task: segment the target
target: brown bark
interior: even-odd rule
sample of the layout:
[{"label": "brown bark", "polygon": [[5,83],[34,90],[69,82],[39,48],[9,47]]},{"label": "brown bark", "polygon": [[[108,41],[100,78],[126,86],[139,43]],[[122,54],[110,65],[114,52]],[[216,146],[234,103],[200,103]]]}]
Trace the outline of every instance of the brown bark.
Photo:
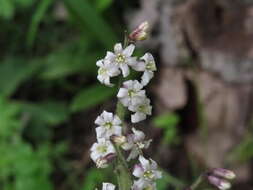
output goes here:
[{"label": "brown bark", "polygon": [[[157,78],[156,84],[154,88],[157,96],[156,107],[158,112],[169,111],[184,110],[185,122],[181,125],[190,125],[179,127],[193,129],[187,132],[185,143],[187,151],[204,167],[223,167],[228,165],[227,156],[241,141],[244,137],[252,120],[253,83],[253,4],[247,1],[205,0],[171,1],[164,0],[142,0],[142,8],[135,13],[131,18],[130,28],[139,22],[145,20],[151,20],[151,26],[156,32],[151,41],[144,45],[151,47],[155,50],[159,47],[160,62],[160,73]],[[250,181],[252,174],[248,165],[237,165],[233,162],[231,166],[235,168],[238,175],[238,181]],[[203,135],[203,127],[206,134]]]}]

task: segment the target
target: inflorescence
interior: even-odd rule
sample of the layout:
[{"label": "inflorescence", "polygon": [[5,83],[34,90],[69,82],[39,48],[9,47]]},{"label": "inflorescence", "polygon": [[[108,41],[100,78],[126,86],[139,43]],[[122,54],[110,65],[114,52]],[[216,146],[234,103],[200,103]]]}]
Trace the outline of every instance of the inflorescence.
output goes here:
[{"label": "inflorescence", "polygon": [[[96,65],[99,66],[97,79],[103,84],[109,87],[115,86],[111,82],[111,77],[122,76],[124,79],[129,76],[131,69],[143,73],[140,81],[136,80],[124,80],[119,89],[117,94],[118,102],[131,112],[131,122],[136,123],[145,120],[147,116],[152,114],[152,107],[150,103],[150,99],[146,97],[146,92],[144,88],[150,81],[153,77],[156,70],[156,66],[154,58],[151,53],[146,53],[141,57],[139,59],[133,55],[135,48],[134,42],[146,39],[147,35],[148,23],[144,22],[127,37],[127,42],[123,47],[121,43],[117,43],[114,47],[114,52],[108,51],[104,59],[97,61]],[[131,190],[156,190],[156,180],[162,177],[161,173],[158,169],[157,163],[151,159],[146,159],[143,154],[142,150],[148,148],[152,140],[145,139],[145,134],[141,131],[133,127],[130,134],[125,134],[123,131],[124,123],[117,114],[105,111],[95,119],[95,123],[98,127],[96,129],[97,142],[92,145],[91,149],[91,157],[98,168],[105,168],[116,159],[119,155],[118,151],[125,151],[129,152],[126,161],[128,171],[130,168],[130,161],[135,160],[137,161],[132,170],[132,179]],[[115,185],[108,183],[103,183],[102,190],[115,190]],[[118,146],[120,149],[116,150]]]}]

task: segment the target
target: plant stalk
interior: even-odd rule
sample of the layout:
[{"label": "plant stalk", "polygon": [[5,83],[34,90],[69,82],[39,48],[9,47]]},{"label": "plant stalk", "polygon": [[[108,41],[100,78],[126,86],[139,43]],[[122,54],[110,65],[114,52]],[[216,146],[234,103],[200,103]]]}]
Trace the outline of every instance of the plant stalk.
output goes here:
[{"label": "plant stalk", "polygon": [[[117,156],[117,164],[115,168],[116,174],[117,172],[117,177],[119,188],[121,190],[130,190],[132,185],[132,179],[128,166],[127,162],[124,156],[120,147],[120,146],[115,144],[114,146],[116,150]],[[126,115],[126,110],[124,106],[122,105],[120,101],[118,101],[116,107],[116,113],[117,115],[121,120],[124,124],[125,113]],[[124,49],[129,43],[127,33],[125,33],[124,44]],[[123,82],[123,78],[120,78],[119,81],[118,88],[120,88]],[[126,131],[126,128],[124,128],[122,129]]]}]

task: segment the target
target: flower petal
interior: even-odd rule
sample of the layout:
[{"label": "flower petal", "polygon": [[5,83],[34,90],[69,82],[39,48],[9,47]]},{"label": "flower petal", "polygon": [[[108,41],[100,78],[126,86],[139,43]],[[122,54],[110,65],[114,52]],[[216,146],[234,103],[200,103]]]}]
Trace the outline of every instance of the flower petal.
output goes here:
[{"label": "flower petal", "polygon": [[123,77],[127,77],[129,74],[130,73],[129,68],[127,64],[120,64],[120,67],[122,71]]},{"label": "flower petal", "polygon": [[125,88],[120,88],[118,93],[117,96],[119,98],[120,98],[124,97],[128,95],[128,90]]},{"label": "flower petal", "polygon": [[109,60],[107,61],[113,62],[116,56],[114,55],[115,54],[109,51],[107,51],[105,58],[105,60]]},{"label": "flower petal", "polygon": [[146,64],[142,61],[138,61],[134,62],[131,58],[131,61],[129,61],[129,64],[133,70],[134,68],[135,71],[139,71],[140,72],[141,71],[145,71],[146,66],[144,65]]},{"label": "flower petal", "polygon": [[146,119],[146,115],[142,113],[138,112],[136,112],[136,113],[131,115],[131,121],[132,123],[136,123]]},{"label": "flower petal", "polygon": [[96,62],[96,64],[97,66],[102,67],[103,65],[103,59],[99,60]]},{"label": "flower petal", "polygon": [[104,137],[105,137],[105,135],[106,131],[104,127],[98,127],[94,130],[96,130],[97,137],[98,139]]},{"label": "flower petal", "polygon": [[123,53],[126,57],[130,57],[132,55],[135,48],[136,47],[132,44],[130,44],[130,45],[126,47],[123,51]]},{"label": "flower petal", "polygon": [[141,155],[139,156],[139,160],[141,164],[144,169],[145,170],[150,167],[150,161],[146,159]]},{"label": "flower petal", "polygon": [[117,115],[115,115],[112,123],[114,124],[112,125],[121,125],[122,121],[120,119]]},{"label": "flower petal", "polygon": [[118,44],[115,44],[114,48],[114,52],[117,54],[122,52],[123,48],[122,50],[122,44],[120,43],[116,43]]},{"label": "flower petal", "polygon": [[143,169],[141,164],[137,164],[134,166],[133,175],[136,177],[141,178],[143,176],[144,170],[145,169]]},{"label": "flower petal", "polygon": [[152,78],[153,78],[154,74],[152,71],[145,71],[142,76],[141,79],[142,79],[141,82],[143,86],[145,86],[149,83]]}]

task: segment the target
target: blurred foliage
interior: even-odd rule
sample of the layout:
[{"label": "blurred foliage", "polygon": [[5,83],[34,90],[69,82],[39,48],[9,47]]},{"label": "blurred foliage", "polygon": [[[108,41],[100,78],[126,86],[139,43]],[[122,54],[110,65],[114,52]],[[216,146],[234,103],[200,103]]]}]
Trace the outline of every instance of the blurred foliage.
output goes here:
[{"label": "blurred foliage", "polygon": [[[78,93],[77,96],[75,96],[71,105],[71,111],[73,112],[87,109],[105,101],[107,99],[113,95],[116,94],[116,88],[111,88],[105,87],[101,85],[95,85],[91,87],[90,87],[87,89],[85,89]],[[102,92],[104,93],[101,93]],[[87,101],[88,100],[90,101]]]},{"label": "blurred foliage", "polygon": [[[109,168],[103,169],[103,170],[95,168],[89,169],[87,172],[87,174],[81,189],[84,190],[94,190],[95,188],[102,189],[101,188],[101,184],[104,182],[110,182],[116,184],[117,184],[116,178],[113,172],[111,171],[113,170],[110,166]],[[99,188],[98,188],[98,184],[99,184]]]},{"label": "blurred foliage", "polygon": [[15,13],[18,9],[22,9],[31,6],[34,2],[34,0],[0,0],[0,16],[6,19],[11,19],[15,14]]},{"label": "blurred foliage", "polygon": [[[69,131],[73,123],[72,119],[82,112],[91,110],[112,97],[117,90],[104,87],[96,81],[97,68],[95,62],[105,55],[105,50],[110,50],[119,37],[126,28],[122,27],[118,10],[114,7],[115,0],[64,0],[60,1],[48,0],[0,0],[0,44],[1,48],[0,56],[0,156],[0,188],[4,190],[55,190],[58,182],[74,190],[93,190],[103,181],[114,181],[111,170],[86,169],[82,177],[72,174],[74,166],[71,162],[76,157],[68,154],[72,153],[69,146],[72,137]],[[168,144],[174,144],[180,141],[176,125],[181,121],[178,115],[171,113],[166,113],[153,119],[154,125],[164,131],[163,141]],[[166,190],[169,185],[177,189],[182,188],[182,182],[164,172],[164,177],[158,183],[158,190]],[[252,157],[252,151],[246,152],[253,145],[251,138],[241,144],[236,153],[244,159]],[[69,139],[57,134],[56,130],[61,130],[70,135]],[[63,173],[66,180],[56,178],[58,170]]]},{"label": "blurred foliage", "polygon": [[253,156],[253,134],[250,132],[243,140],[242,142],[238,144],[235,148],[230,154],[228,158],[228,161],[233,163],[234,162],[240,162],[244,163],[249,161],[252,160]]},{"label": "blurred foliage", "polygon": [[28,190],[37,189],[41,189],[48,190],[53,189],[53,185],[49,180],[49,176],[52,171],[52,167],[50,157],[53,155],[51,151],[53,150],[51,145],[47,143],[42,143],[35,148],[30,144],[24,141],[22,137],[26,119],[24,115],[20,115],[21,110],[18,104],[7,102],[4,98],[0,98],[0,142],[0,153],[2,156],[0,160],[0,179],[1,189],[8,190],[14,189],[19,190],[27,189]]},{"label": "blurred foliage", "polygon": [[[55,128],[68,125],[73,112],[83,111],[98,105],[111,97],[116,91],[98,85],[95,78],[97,71],[95,61],[104,55],[104,49],[110,49],[117,39],[117,35],[109,23],[105,22],[103,12],[112,5],[113,0],[98,0],[94,1],[70,0],[59,1],[47,0],[0,0],[0,19],[1,25],[0,32],[1,38],[0,45],[5,48],[0,54],[0,155],[0,188],[4,190],[50,190],[55,189],[55,182],[52,178],[57,166],[62,171],[69,171],[68,166],[62,166],[58,163],[68,164],[63,159],[68,150],[68,139],[55,141]],[[90,169],[87,173],[84,184],[79,186],[73,183],[78,183],[77,177],[69,184],[71,189],[92,189],[108,175],[108,171],[104,173],[95,169]],[[67,12],[63,19],[57,17],[59,6],[64,8],[59,11]],[[75,175],[69,174],[66,184]]]},{"label": "blurred foliage", "polygon": [[160,190],[167,190],[168,188],[168,186],[170,186],[174,187],[175,190],[179,190],[184,188],[186,186],[181,180],[174,177],[169,174],[165,171],[161,171],[163,172],[163,177],[157,181],[157,189]]},{"label": "blurred foliage", "polygon": [[167,144],[173,144],[178,143],[180,139],[179,139],[177,126],[180,120],[179,116],[174,113],[168,112],[170,113],[165,113],[161,115],[155,117],[153,121],[154,125],[158,128],[164,129],[163,130],[163,142]]}]

